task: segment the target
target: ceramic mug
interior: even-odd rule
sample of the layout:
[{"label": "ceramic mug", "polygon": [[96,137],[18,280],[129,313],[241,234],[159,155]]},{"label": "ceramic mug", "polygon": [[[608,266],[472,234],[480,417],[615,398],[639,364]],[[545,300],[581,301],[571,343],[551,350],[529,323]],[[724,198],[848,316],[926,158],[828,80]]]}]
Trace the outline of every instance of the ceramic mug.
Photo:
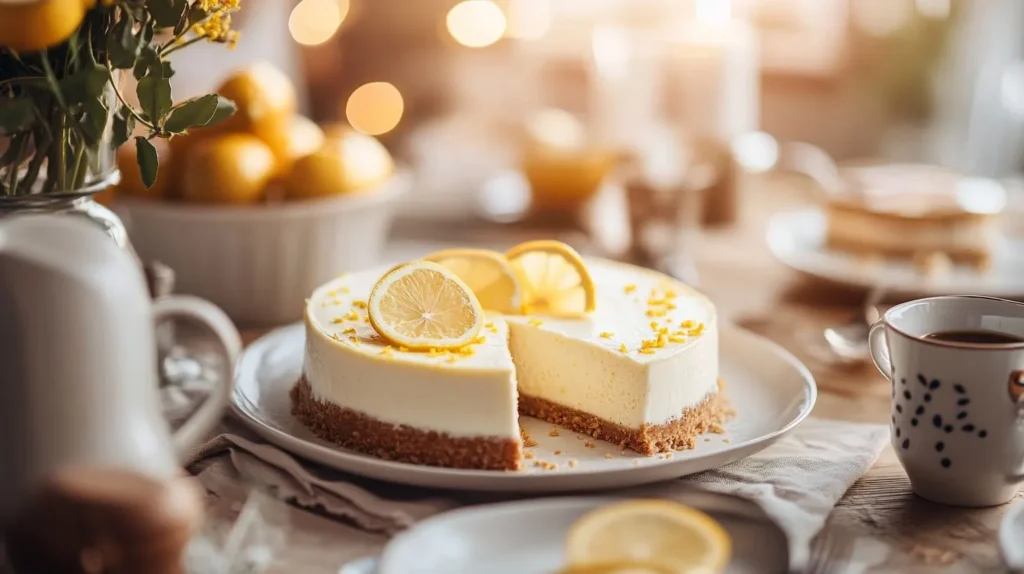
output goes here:
[{"label": "ceramic mug", "polygon": [[942,296],[911,301],[892,308],[870,328],[869,343],[874,364],[892,383],[891,441],[897,455],[909,476],[914,493],[929,500],[950,505],[977,507],[1001,504],[1012,499],[1024,477],[1021,466],[1024,461],[1024,342],[997,344],[957,342],[925,337],[944,331],[996,331],[1024,339],[1024,304],[997,298],[974,296]]}]

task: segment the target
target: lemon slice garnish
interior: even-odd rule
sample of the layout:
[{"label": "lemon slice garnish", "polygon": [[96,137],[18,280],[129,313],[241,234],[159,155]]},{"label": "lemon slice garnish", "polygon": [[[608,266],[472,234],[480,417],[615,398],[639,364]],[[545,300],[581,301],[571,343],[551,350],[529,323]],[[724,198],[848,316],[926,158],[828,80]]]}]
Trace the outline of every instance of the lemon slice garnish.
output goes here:
[{"label": "lemon slice garnish", "polygon": [[386,273],[372,289],[367,305],[370,324],[381,337],[394,344],[416,350],[457,348],[468,344],[476,338],[484,325],[484,313],[478,300],[466,284],[450,271],[436,263],[420,261],[399,266]]},{"label": "lemon slice garnish", "polygon": [[437,252],[425,257],[424,260],[435,262],[448,269],[469,286],[484,309],[508,314],[522,312],[523,289],[515,272],[504,255],[493,251],[480,249],[451,249]]},{"label": "lemon slice garnish", "polygon": [[525,285],[526,300],[524,306],[525,312],[568,317],[580,316],[593,311],[595,307],[595,294],[594,283],[580,255],[568,245],[555,240],[543,240],[523,243],[509,250],[506,255],[511,265]]},{"label": "lemon slice garnish", "polygon": [[730,558],[731,542],[727,533],[716,521],[704,513],[674,502],[663,500],[635,500],[611,504],[587,514],[573,525],[568,535],[566,550],[568,561],[573,568],[617,564],[641,564],[648,568],[657,567],[674,574],[692,573],[711,574],[721,572]]}]

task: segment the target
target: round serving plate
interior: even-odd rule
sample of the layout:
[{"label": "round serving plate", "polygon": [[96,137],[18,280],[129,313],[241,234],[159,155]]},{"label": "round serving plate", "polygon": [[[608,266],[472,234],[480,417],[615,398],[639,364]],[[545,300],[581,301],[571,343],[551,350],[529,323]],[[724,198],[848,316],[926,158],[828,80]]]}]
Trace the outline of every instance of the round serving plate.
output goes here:
[{"label": "round serving plate", "polygon": [[948,272],[929,276],[918,271],[911,263],[893,260],[877,261],[829,250],[825,245],[826,229],[826,215],[819,209],[811,208],[802,210],[776,214],[770,219],[767,234],[767,243],[774,256],[789,267],[806,274],[838,283],[868,289],[883,287],[889,291],[914,295],[929,296],[956,294],[971,294],[1004,297],[1024,296],[1024,239],[1007,237],[998,245],[989,270],[979,272],[967,266],[956,266]]},{"label": "round serving plate", "polygon": [[640,485],[687,475],[725,465],[762,450],[792,430],[811,412],[817,393],[814,380],[808,369],[789,353],[764,338],[732,326],[723,326],[720,335],[720,370],[726,392],[738,414],[725,425],[725,433],[704,435],[693,449],[649,457],[563,429],[552,434],[553,424],[522,416],[520,423],[538,444],[528,449],[534,462],[545,461],[556,465],[530,465],[519,471],[498,471],[451,469],[389,461],[345,449],[318,438],[291,414],[290,390],[301,375],[304,350],[304,324],[294,324],[267,334],[248,348],[238,364],[233,409],[240,419],[266,440],[297,455],[345,472],[386,481],[432,488],[487,491],[542,492],[584,491]]}]

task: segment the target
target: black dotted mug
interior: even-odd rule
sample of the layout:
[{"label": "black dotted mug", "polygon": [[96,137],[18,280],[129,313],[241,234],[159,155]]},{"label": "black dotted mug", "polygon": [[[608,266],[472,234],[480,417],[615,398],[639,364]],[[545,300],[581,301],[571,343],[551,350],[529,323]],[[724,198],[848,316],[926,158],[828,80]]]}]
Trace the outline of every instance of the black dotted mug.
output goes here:
[{"label": "black dotted mug", "polygon": [[[975,507],[1003,504],[1012,499],[1024,476],[1024,304],[997,298],[974,296],[948,296],[919,299],[893,307],[870,329],[869,340],[871,354],[876,366],[892,383],[891,441],[917,495],[942,504]],[[938,333],[964,333],[963,340],[933,337]],[[1006,342],[976,342],[967,340],[973,334]]]}]

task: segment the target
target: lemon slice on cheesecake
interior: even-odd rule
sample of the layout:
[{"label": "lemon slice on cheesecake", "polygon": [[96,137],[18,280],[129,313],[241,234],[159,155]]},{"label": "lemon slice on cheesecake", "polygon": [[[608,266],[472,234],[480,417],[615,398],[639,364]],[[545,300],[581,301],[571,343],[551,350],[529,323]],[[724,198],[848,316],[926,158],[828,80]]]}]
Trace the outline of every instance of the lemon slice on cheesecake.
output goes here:
[{"label": "lemon slice on cheesecake", "polygon": [[567,317],[577,317],[592,312],[595,307],[595,292],[594,283],[581,256],[569,246],[559,241],[543,240],[523,243],[509,250],[505,255],[520,279],[525,283],[526,298],[524,312]]},{"label": "lemon slice on cheesecake", "polygon": [[424,260],[435,262],[448,269],[466,283],[476,296],[485,310],[509,314],[516,314],[522,312],[523,298],[523,288],[516,273],[503,254],[483,249],[450,249],[437,252],[427,256]]},{"label": "lemon slice on cheesecake", "polygon": [[461,347],[471,343],[479,334],[484,324],[484,312],[478,300],[469,287],[453,273],[440,265],[432,262],[419,261],[398,266],[384,275],[372,289],[367,305],[368,318],[372,327],[387,341],[413,350],[450,349]]},{"label": "lemon slice on cheesecake", "polygon": [[[704,513],[683,505],[665,500],[632,500],[605,506],[586,515],[572,526],[567,539],[566,552],[571,572],[665,572],[673,574],[716,574],[723,570],[731,555],[730,537],[716,521]],[[628,565],[636,565],[632,571]]]}]

